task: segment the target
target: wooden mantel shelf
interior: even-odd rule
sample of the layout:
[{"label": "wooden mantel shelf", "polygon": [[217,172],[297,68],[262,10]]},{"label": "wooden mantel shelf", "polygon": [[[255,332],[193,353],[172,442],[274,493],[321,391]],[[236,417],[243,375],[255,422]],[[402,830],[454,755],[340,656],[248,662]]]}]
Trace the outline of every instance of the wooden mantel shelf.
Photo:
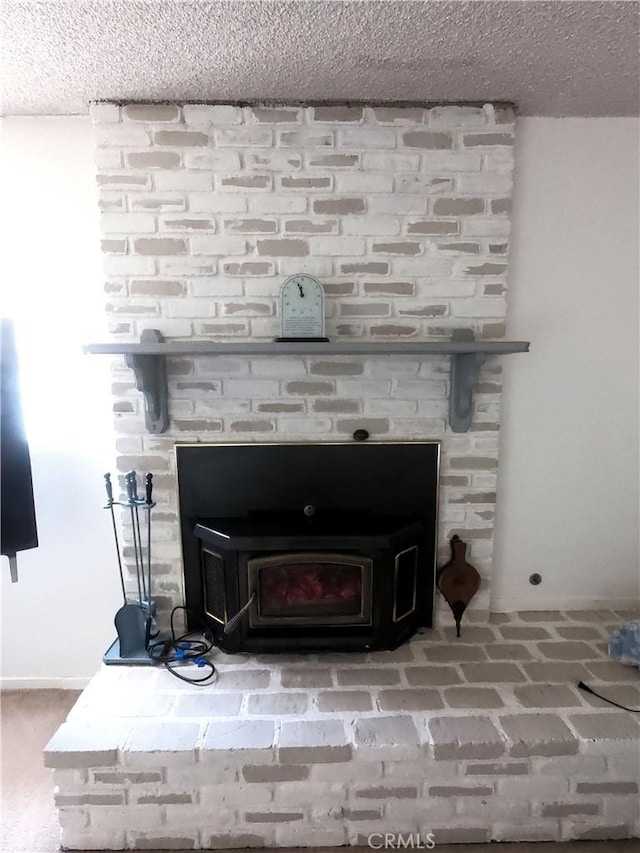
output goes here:
[{"label": "wooden mantel shelf", "polygon": [[480,368],[489,355],[502,355],[529,351],[530,343],[525,341],[476,341],[467,333],[454,333],[453,341],[423,342],[345,342],[339,341],[317,342],[232,342],[216,343],[208,341],[165,341],[158,330],[149,329],[143,332],[139,343],[97,343],[85,345],[84,351],[90,354],[124,354],[128,365],[134,371],[137,388],[144,394],[146,406],[146,425],[150,432],[157,434],[165,432],[168,427],[167,391],[165,361],[166,356],[335,356],[400,356],[419,357],[435,355],[450,355],[452,360],[449,421],[453,432],[466,432],[470,425],[473,408],[473,391],[478,380]]}]

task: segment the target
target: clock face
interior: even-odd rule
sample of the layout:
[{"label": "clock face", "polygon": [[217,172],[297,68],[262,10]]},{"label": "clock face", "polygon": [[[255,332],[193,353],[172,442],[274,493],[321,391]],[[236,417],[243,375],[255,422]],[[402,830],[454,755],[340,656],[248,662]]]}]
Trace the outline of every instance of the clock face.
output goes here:
[{"label": "clock face", "polygon": [[324,293],[322,285],[317,279],[309,275],[301,273],[289,277],[282,285],[280,297],[281,317],[281,334],[283,338],[322,338],[324,334]]}]

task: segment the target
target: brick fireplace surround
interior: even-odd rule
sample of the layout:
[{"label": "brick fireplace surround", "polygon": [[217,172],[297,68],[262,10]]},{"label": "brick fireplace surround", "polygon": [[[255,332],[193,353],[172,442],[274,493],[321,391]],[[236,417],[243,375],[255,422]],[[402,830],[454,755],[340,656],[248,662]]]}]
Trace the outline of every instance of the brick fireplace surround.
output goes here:
[{"label": "brick fireplace surround", "polygon": [[[236,656],[213,653],[218,680],[206,688],[190,687],[158,668],[102,667],[46,750],[46,765],[53,767],[63,846],[70,849],[181,849],[366,844],[370,833],[434,833],[438,842],[628,837],[638,832],[639,725],[634,716],[575,690],[579,678],[622,703],[639,705],[638,671],[605,659],[607,630],[630,614],[603,612],[489,614],[502,361],[492,357],[482,368],[469,433],[453,434],[447,424],[450,361],[445,357],[168,358],[169,430],[160,436],[145,432],[143,402],[121,358],[112,366],[118,471],[151,471],[155,482],[154,590],[164,615],[183,595],[174,452],[175,442],[347,441],[361,427],[377,441],[440,440],[441,448],[438,531],[438,563],[448,558],[448,539],[456,532],[469,544],[469,558],[482,574],[482,587],[455,641],[448,609],[437,613],[436,627],[390,653]],[[268,341],[278,334],[277,293],[285,276],[306,271],[321,279],[327,292],[327,333],[332,340],[447,340],[461,328],[486,341],[504,338],[514,115],[507,105],[411,107],[101,104],[93,106],[110,337],[115,341],[138,341],[143,329],[156,328],[169,340]]]},{"label": "brick fireplace surround", "polygon": [[[223,342],[268,342],[279,334],[278,297],[285,276],[305,271],[320,278],[326,291],[326,334],[335,342],[450,341],[455,331],[471,332],[480,340],[500,340],[505,334],[507,267],[515,118],[509,105],[398,107],[95,104],[93,108],[110,338],[115,342],[138,341],[144,329],[158,329],[166,339]],[[118,471],[152,471],[155,477],[157,590],[164,609],[182,601],[174,448],[176,442],[344,441],[363,428],[377,441],[442,440],[438,556],[448,559],[448,539],[456,532],[466,540],[484,583],[472,606],[488,615],[497,475],[502,359],[490,358],[482,369],[469,433],[453,434],[447,423],[450,362],[448,356],[217,357],[167,358],[170,426],[162,436],[145,432],[142,398],[122,357],[113,364],[113,387]]]}]

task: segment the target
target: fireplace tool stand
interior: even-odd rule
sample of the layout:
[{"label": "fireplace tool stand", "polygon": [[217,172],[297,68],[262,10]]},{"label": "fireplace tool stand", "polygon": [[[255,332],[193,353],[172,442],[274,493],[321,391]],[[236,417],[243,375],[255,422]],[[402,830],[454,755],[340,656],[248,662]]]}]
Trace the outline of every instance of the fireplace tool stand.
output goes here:
[{"label": "fireplace tool stand", "polygon": [[[104,475],[107,503],[104,508],[110,511],[113,529],[123,600],[123,604],[115,614],[114,621],[118,636],[103,656],[104,664],[139,665],[155,665],[148,652],[149,643],[158,637],[156,606],[151,594],[151,511],[155,504],[152,499],[152,473],[145,474],[145,497],[139,497],[136,471],[130,471],[125,475],[126,501],[114,501],[110,473]],[[129,508],[133,538],[137,593],[132,600],[127,596],[114,511],[114,506]],[[140,524],[140,509],[146,516],[146,524]],[[143,529],[146,534],[146,548],[143,544]]]}]

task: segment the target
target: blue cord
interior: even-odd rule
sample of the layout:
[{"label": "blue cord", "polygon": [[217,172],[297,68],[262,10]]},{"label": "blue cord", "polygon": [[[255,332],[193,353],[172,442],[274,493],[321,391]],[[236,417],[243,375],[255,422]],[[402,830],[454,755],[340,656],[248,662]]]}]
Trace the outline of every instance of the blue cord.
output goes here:
[{"label": "blue cord", "polygon": [[[171,613],[171,639],[158,641],[149,645],[147,650],[151,659],[164,665],[166,669],[179,679],[191,684],[208,684],[215,674],[215,666],[204,657],[213,647],[213,639],[208,627],[198,618],[202,625],[204,640],[187,640],[194,632],[190,631],[180,636],[176,636],[174,621],[175,613],[179,610],[183,610],[189,613],[193,619],[198,616],[184,606],[175,606]],[[185,662],[192,662],[200,669],[206,669],[205,677],[191,678],[177,672],[174,666]]]}]

